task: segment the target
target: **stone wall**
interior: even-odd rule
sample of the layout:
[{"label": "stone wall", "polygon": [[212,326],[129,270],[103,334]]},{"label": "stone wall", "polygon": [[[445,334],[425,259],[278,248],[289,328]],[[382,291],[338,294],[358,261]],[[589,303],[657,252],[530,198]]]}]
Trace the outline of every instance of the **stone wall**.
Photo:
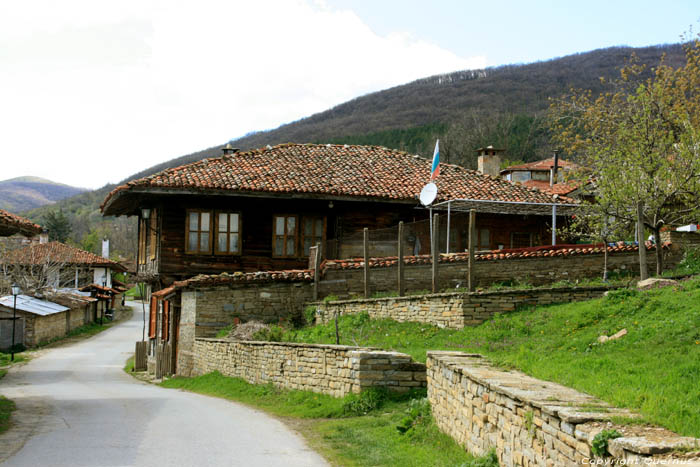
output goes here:
[{"label": "stone wall", "polygon": [[[534,285],[544,285],[563,280],[573,281],[580,279],[603,276],[603,253],[597,254],[571,255],[509,259],[476,260],[474,267],[474,275],[477,287],[486,287],[498,283],[516,280]],[[326,270],[319,284],[321,297],[331,295],[344,297],[364,293],[363,268],[355,269],[330,269]],[[438,270],[439,289],[444,290],[450,288],[465,287],[468,270],[466,261],[460,262],[440,262]],[[408,264],[405,268],[405,276],[406,290],[411,292],[432,290],[431,264],[414,265]],[[370,269],[370,292],[397,290],[398,267],[394,266],[374,267]],[[608,259],[608,272],[623,273],[629,271],[635,275],[639,274],[639,260],[638,251],[609,254]],[[665,269],[674,268],[681,256],[676,248],[665,251]],[[648,271],[655,271],[655,255],[651,252],[647,255]]]},{"label": "stone wall", "polygon": [[196,289],[183,290],[181,294],[180,322],[178,343],[177,374],[189,375],[192,371],[194,344],[196,338],[208,338],[215,337],[219,330],[233,323],[235,319],[245,322],[256,319],[265,322],[278,322],[282,319],[289,319],[291,315],[300,314],[305,303],[313,298],[313,287],[307,282],[254,282],[249,284],[229,284]]},{"label": "stone wall", "polygon": [[627,411],[615,408],[590,396],[557,384],[535,379],[519,372],[501,370],[491,366],[482,356],[455,352],[428,352],[427,366],[428,394],[434,419],[438,427],[473,454],[482,455],[495,448],[501,466],[577,466],[595,463],[591,450],[591,444],[595,435],[603,429],[616,428],[624,436],[610,441],[608,449],[619,463],[647,465],[653,452],[658,454],[699,443],[697,439],[683,437],[659,428],[613,426],[608,422],[614,416],[629,417],[636,415]]},{"label": "stone wall", "polygon": [[227,340],[219,339],[196,339],[194,345],[192,375],[199,375],[217,371],[227,376],[242,378],[251,383],[258,384],[271,383],[279,387],[323,393],[338,397],[351,393],[357,393],[367,387],[378,386],[401,392],[426,385],[425,365],[413,362],[410,356],[395,352],[389,352],[372,349],[345,346]]},{"label": "stone wall", "polygon": [[588,300],[602,296],[610,288],[606,287],[566,287],[554,288],[465,293],[447,293],[385,298],[334,301],[317,304],[317,321],[324,323],[333,318],[336,313],[345,314],[368,312],[371,319],[390,319],[401,322],[411,321],[425,323],[447,328],[460,329],[469,325],[477,325],[492,317],[495,313],[512,311],[521,306],[542,305]]},{"label": "stone wall", "polygon": [[662,243],[672,243],[674,248],[682,250],[691,247],[700,247],[700,231],[692,232],[687,232],[667,231],[665,232],[661,232],[661,239]]}]

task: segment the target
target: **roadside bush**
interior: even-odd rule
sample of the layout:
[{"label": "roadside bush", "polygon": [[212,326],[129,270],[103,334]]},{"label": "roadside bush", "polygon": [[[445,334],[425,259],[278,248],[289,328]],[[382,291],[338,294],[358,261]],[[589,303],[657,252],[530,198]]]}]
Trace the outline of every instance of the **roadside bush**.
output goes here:
[{"label": "roadside bush", "polygon": [[277,342],[282,342],[285,331],[281,326],[275,325],[271,325],[271,326],[263,328],[255,332],[252,336],[252,340],[258,341]]},{"label": "roadside bush", "polygon": [[388,392],[386,388],[380,387],[371,387],[358,394],[354,394],[347,396],[343,407],[344,414],[350,416],[357,416],[364,415],[379,408],[385,403],[388,398]]},{"label": "roadside bush", "polygon": [[408,407],[406,410],[406,415],[396,427],[400,434],[404,434],[410,431],[415,426],[430,421],[431,407],[427,397],[426,398],[416,399],[412,399],[409,403]]}]

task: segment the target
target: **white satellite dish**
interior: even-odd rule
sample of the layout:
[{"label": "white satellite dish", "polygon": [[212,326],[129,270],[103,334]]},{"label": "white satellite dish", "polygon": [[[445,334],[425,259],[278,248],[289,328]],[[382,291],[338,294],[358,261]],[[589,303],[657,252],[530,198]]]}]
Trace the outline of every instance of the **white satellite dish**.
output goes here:
[{"label": "white satellite dish", "polygon": [[421,203],[425,206],[432,204],[435,200],[437,196],[438,189],[435,183],[431,182],[425,185],[421,191],[419,198]]}]

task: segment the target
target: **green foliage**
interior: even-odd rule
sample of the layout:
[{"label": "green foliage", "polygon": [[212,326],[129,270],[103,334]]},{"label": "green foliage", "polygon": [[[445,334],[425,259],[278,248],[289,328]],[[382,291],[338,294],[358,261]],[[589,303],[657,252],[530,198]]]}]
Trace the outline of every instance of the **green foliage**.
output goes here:
[{"label": "green foliage", "polygon": [[[13,363],[10,359],[12,354],[8,353],[0,352],[0,366],[7,366],[13,364]],[[15,357],[14,364],[21,362],[26,360],[26,357],[22,354],[15,353]]]},{"label": "green foliage", "polygon": [[404,434],[408,432],[417,425],[429,422],[431,414],[431,407],[429,401],[427,398],[415,399],[410,400],[406,411],[406,415],[396,427],[400,434]]},{"label": "green foliage", "polygon": [[228,337],[234,326],[234,324],[229,324],[231,325],[226,326],[218,331],[215,337],[218,338],[224,338]]},{"label": "green foliage", "polygon": [[353,416],[365,415],[370,412],[379,408],[384,404],[388,397],[388,391],[382,387],[371,387],[358,394],[352,394],[347,396],[343,406],[343,410],[346,415]]},{"label": "green foliage", "polygon": [[340,298],[339,297],[335,295],[329,295],[325,297],[324,297],[322,301],[325,303],[336,301]]},{"label": "green foliage", "polygon": [[608,444],[609,440],[621,437],[622,435],[616,430],[603,430],[596,435],[593,440],[591,446],[591,450],[595,457],[607,457],[611,454],[608,451]]},{"label": "green foliage", "polygon": [[305,324],[310,325],[311,325],[315,324],[316,316],[316,306],[312,305],[309,305],[305,307],[304,312],[304,316]]},{"label": "green foliage", "polygon": [[10,426],[10,421],[11,413],[15,410],[15,406],[14,402],[0,395],[0,434],[8,430]]},{"label": "green foliage", "polygon": [[52,241],[66,242],[70,236],[71,230],[70,221],[64,213],[62,209],[50,211],[45,215],[43,224],[49,230],[49,239]]},{"label": "green foliage", "polygon": [[256,341],[279,342],[283,341],[283,337],[285,333],[285,329],[278,325],[272,325],[268,328],[263,328],[256,332],[252,335],[252,339]]},{"label": "green foliage", "polygon": [[[678,286],[641,291],[623,289],[596,300],[540,307],[495,316],[484,324],[459,330],[444,329],[420,323],[400,323],[389,320],[370,320],[367,313],[342,315],[339,320],[341,344],[368,346],[407,353],[419,361],[425,361],[427,350],[454,350],[484,354],[500,365],[521,370],[535,377],[556,382],[596,396],[615,406],[633,409],[651,422],[688,436],[700,436],[700,386],[696,385],[700,370],[700,276],[681,282]],[[288,332],[284,340],[330,344],[335,343],[335,329],[332,323]],[[623,338],[600,345],[596,342],[599,335],[611,335],[625,328],[629,331]]]},{"label": "green foliage", "polygon": [[695,275],[700,274],[700,248],[697,247],[693,248],[687,248],[684,252],[683,257],[677,267],[672,273],[675,275]]}]

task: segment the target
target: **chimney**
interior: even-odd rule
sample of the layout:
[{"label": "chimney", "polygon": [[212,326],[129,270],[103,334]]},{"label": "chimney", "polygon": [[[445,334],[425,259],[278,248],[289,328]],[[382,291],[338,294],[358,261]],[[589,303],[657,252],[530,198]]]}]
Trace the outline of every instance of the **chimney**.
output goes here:
[{"label": "chimney", "polygon": [[43,229],[41,233],[39,235],[39,242],[40,244],[44,244],[49,242],[49,236],[48,231],[47,229]]},{"label": "chimney", "polygon": [[109,239],[105,238],[104,238],[102,242],[102,257],[108,259],[109,259]]},{"label": "chimney", "polygon": [[224,155],[228,155],[236,153],[239,151],[239,148],[235,148],[229,143],[227,143],[222,149]]},{"label": "chimney", "polygon": [[476,149],[478,156],[478,172],[482,174],[498,177],[500,173],[501,155],[504,150],[494,148],[491,144],[487,147]]},{"label": "chimney", "polygon": [[553,166],[550,175],[550,187],[552,187],[557,181],[558,164],[559,160],[558,154],[558,150],[554,150],[553,162]]}]

